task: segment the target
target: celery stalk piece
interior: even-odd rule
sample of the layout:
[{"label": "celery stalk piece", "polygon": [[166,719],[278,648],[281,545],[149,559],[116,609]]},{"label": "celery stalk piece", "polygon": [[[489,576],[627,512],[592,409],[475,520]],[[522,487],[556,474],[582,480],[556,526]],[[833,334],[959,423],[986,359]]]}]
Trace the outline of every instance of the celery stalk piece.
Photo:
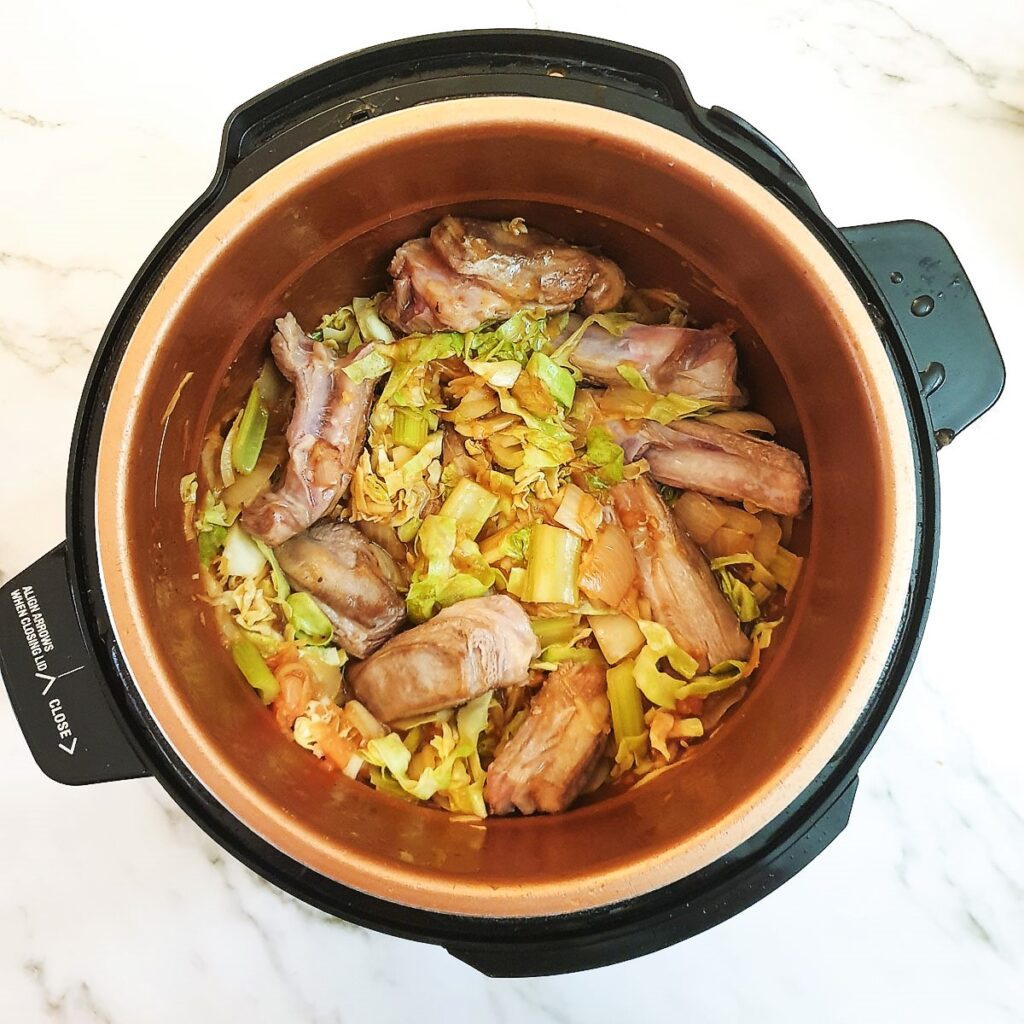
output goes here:
[{"label": "celery stalk piece", "polygon": [[419,450],[425,445],[430,432],[426,414],[422,410],[399,408],[395,409],[392,427],[394,445],[399,446],[408,446]]},{"label": "celery stalk piece", "polygon": [[332,624],[314,598],[306,592],[294,592],[286,599],[291,611],[291,621],[296,630],[309,638],[310,642],[319,645],[328,643],[334,634]]},{"label": "celery stalk piece", "polygon": [[531,617],[531,628],[540,641],[542,649],[547,648],[554,644],[568,644],[579,630],[580,617],[576,615],[568,615],[553,617]]},{"label": "celery stalk piece", "polygon": [[468,478],[461,478],[446,499],[439,514],[455,519],[469,539],[475,539],[487,521],[496,509],[499,503],[498,497]]},{"label": "celery stalk piece", "polygon": [[280,685],[255,646],[248,640],[241,638],[232,643],[231,653],[236,665],[242,673],[246,680],[259,694],[265,704],[271,703],[280,692]]},{"label": "celery stalk piece", "polygon": [[232,449],[232,463],[236,471],[244,475],[250,473],[254,467],[261,451],[269,418],[268,411],[262,400],[257,382],[251,390],[240,420]]},{"label": "celery stalk piece", "polygon": [[641,695],[634,678],[634,661],[626,660],[608,670],[606,678],[608,695],[611,711],[614,736],[617,746],[627,739],[642,735],[645,731],[644,716]]},{"label": "celery stalk piece", "polygon": [[574,605],[578,602],[578,579],[582,540],[571,532],[542,523],[535,523],[531,529],[526,575],[522,591],[522,600],[529,602],[558,603]]}]

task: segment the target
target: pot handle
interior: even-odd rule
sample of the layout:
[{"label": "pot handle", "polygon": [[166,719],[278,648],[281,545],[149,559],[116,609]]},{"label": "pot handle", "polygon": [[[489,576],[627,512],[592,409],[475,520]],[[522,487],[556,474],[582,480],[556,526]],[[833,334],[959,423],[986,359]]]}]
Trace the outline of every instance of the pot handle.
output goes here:
[{"label": "pot handle", "polygon": [[697,886],[695,897],[673,901],[669,895],[658,902],[657,909],[644,916],[639,926],[635,918],[603,931],[597,921],[591,933],[575,934],[571,940],[557,934],[557,918],[549,940],[528,942],[515,939],[515,921],[495,922],[497,938],[493,942],[469,946],[447,945],[448,953],[489,977],[500,978],[545,976],[588,970],[620,963],[666,948],[712,927],[745,910],[783,884],[814,860],[847,826],[859,780],[855,774],[809,825],[794,831],[789,841],[780,844],[770,860],[755,852],[750,854],[747,868],[735,873],[726,884]]},{"label": "pot handle", "polygon": [[857,257],[874,280],[904,337],[920,374],[921,391],[929,410],[938,447],[942,447],[996,403],[1005,383],[1004,363],[980,302],[950,243],[938,229],[921,221],[907,220],[841,229]]},{"label": "pot handle", "polygon": [[0,594],[0,669],[16,716],[30,750],[40,769],[54,781],[74,785],[141,777],[150,774],[129,742],[106,692],[102,672],[83,633],[69,583],[66,544],[62,543],[14,578],[3,584]]},{"label": "pot handle", "polygon": [[767,186],[786,192],[817,211],[815,199],[794,165],[777,146],[741,117],[721,107],[704,108],[694,100],[679,66],[662,55],[614,41],[570,33],[527,29],[487,29],[425,35],[390,42],[341,56],[272,87],[238,107],[228,118],[223,132],[219,175],[230,180],[223,194],[228,198],[275,164],[327,136],[379,115],[438,100],[481,95],[519,95],[565,99],[619,111],[671,130],[725,155]]}]

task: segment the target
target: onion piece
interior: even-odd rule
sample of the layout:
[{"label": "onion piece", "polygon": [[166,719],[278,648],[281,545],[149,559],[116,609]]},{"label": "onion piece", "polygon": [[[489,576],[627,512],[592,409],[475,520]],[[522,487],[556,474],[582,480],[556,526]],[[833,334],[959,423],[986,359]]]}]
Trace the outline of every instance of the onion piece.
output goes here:
[{"label": "onion piece", "polygon": [[616,609],[632,586],[637,574],[637,569],[633,550],[625,531],[615,523],[605,523],[584,555],[581,566],[580,588],[590,599],[602,602]]}]

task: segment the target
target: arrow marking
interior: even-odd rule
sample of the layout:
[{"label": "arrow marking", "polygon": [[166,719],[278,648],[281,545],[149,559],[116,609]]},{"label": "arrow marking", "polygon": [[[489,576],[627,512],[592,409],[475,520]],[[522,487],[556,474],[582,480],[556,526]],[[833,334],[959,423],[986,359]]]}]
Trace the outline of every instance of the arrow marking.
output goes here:
[{"label": "arrow marking", "polygon": [[73,755],[77,744],[77,736],[72,739],[70,746],[68,746],[63,743],[59,744],[60,748],[70,755]]},{"label": "arrow marking", "polygon": [[46,695],[56,680],[70,675],[82,670],[84,666],[77,667],[66,671],[55,676],[42,673],[39,672],[35,673],[36,677],[47,682],[42,691],[42,695]]}]

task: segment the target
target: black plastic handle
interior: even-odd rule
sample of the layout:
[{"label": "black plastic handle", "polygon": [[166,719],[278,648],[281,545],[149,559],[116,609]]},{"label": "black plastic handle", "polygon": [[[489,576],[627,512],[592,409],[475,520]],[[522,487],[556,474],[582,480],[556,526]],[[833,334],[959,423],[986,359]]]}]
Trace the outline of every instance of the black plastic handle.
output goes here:
[{"label": "black plastic handle", "polygon": [[908,220],[841,229],[843,234],[879,288],[915,359],[938,446],[942,447],[996,403],[1005,384],[1005,368],[999,349],[973,287],[948,240],[934,227],[923,222]]},{"label": "black plastic handle", "polygon": [[150,774],[130,744],[109,701],[103,679],[83,635],[69,585],[65,544],[61,544],[5,585],[0,593],[0,669],[16,716],[32,754],[42,771],[54,781],[74,785],[141,777]]},{"label": "black plastic handle", "polygon": [[588,970],[619,963],[655,952],[705,931],[744,910],[782,885],[815,859],[847,826],[858,785],[856,774],[810,825],[803,824],[791,834],[790,842],[779,842],[771,859],[754,854],[746,871],[731,877],[727,885],[699,892],[691,901],[666,906],[650,915],[641,929],[627,922],[618,930],[604,926],[594,929],[593,936],[576,936],[570,943],[558,935],[544,941],[518,941],[514,935],[501,936],[502,923],[494,924],[499,935],[493,943],[470,946],[445,946],[450,954],[488,976],[498,978],[547,976]]},{"label": "black plastic handle", "polygon": [[221,171],[226,180],[225,197],[237,192],[274,165],[315,142],[349,126],[386,113],[436,101],[480,95],[518,95],[562,99],[615,110],[667,128],[721,154],[782,196],[818,211],[817,202],[793,163],[765,136],[739,116],[721,107],[704,108],[695,102],[678,65],[660,54],[604,39],[569,33],[522,29],[488,29],[429,35],[391,42],[343,56],[302,73],[263,92],[235,110],[226,123],[222,139]]}]

